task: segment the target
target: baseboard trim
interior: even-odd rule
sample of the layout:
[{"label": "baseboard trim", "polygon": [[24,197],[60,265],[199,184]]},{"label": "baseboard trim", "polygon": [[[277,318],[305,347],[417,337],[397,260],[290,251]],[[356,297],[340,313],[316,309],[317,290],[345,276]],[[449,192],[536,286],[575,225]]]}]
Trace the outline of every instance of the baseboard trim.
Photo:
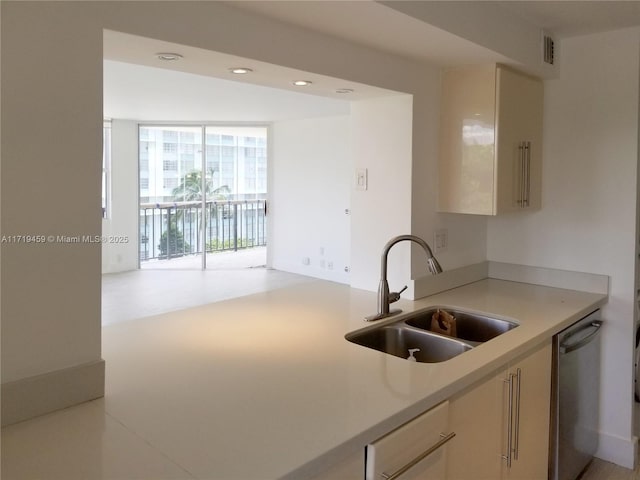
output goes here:
[{"label": "baseboard trim", "polygon": [[599,446],[595,457],[611,462],[629,469],[634,469],[637,463],[638,438],[634,436],[629,439],[607,434],[601,432],[599,436]]},{"label": "baseboard trim", "polygon": [[101,360],[84,364],[2,384],[1,391],[2,404],[1,408],[2,426],[15,423],[91,400],[104,396],[105,382],[105,361]]}]

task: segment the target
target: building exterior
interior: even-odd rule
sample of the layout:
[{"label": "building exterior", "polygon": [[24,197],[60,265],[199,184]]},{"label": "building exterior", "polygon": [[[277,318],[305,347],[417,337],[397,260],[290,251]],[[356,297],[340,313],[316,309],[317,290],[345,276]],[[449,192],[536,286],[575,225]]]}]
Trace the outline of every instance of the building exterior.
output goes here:
[{"label": "building exterior", "polygon": [[171,202],[175,200],[174,192],[185,180],[186,175],[202,170],[203,136],[205,143],[205,159],[206,181],[211,183],[211,192],[224,192],[224,198],[228,200],[249,200],[266,198],[267,188],[267,133],[265,127],[163,126],[140,125],[139,130],[139,166],[140,200],[141,204]]}]

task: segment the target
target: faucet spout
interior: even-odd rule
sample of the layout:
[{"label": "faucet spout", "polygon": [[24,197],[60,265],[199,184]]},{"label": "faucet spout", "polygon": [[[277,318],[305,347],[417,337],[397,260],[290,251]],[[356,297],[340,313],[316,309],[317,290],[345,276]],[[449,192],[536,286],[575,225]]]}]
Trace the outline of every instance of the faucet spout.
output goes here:
[{"label": "faucet spout", "polygon": [[401,235],[393,238],[384,246],[381,257],[381,272],[378,290],[377,306],[378,310],[377,314],[365,318],[366,322],[380,319],[402,312],[398,309],[394,310],[390,310],[390,304],[398,300],[402,291],[407,288],[406,286],[399,292],[390,292],[387,279],[388,254],[391,248],[396,244],[402,241],[411,241],[421,246],[427,255],[427,265],[430,273],[434,275],[443,272],[442,268],[437,260],[428,244],[421,238],[413,235]]}]

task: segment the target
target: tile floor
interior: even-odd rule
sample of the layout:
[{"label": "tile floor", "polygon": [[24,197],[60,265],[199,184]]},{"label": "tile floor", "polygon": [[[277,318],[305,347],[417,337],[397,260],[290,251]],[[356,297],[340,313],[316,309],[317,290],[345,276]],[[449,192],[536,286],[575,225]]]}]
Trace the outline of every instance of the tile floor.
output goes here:
[{"label": "tile floor", "polygon": [[105,408],[105,400],[101,399],[3,428],[2,435],[2,480],[172,480],[196,478],[110,415]]},{"label": "tile floor", "polygon": [[580,480],[640,480],[640,468],[633,471],[599,459],[595,459],[580,478]]},{"label": "tile floor", "polygon": [[253,249],[239,252],[235,254],[225,253],[216,254],[216,264],[210,262],[207,270],[199,270],[195,257],[191,257],[160,262],[151,267],[147,266],[143,269],[129,272],[103,275],[102,284],[102,322],[103,326],[209,303],[288,286],[313,280],[312,278],[264,268],[265,249]]},{"label": "tile floor", "polygon": [[[190,413],[190,406],[169,395],[156,396],[157,392],[173,390],[172,384],[184,382],[187,370],[179,371],[167,362],[167,357],[179,356],[177,363],[189,363],[195,354],[171,341],[181,327],[181,309],[223,300],[313,281],[311,278],[263,268],[244,268],[200,271],[176,269],[146,270],[103,276],[103,357],[107,364],[106,397],[3,428],[1,447],[1,479],[6,480],[147,480],[201,479],[210,480],[210,476],[188,470],[189,463],[174,458],[181,448],[197,456],[206,464],[206,456],[196,434],[194,443],[170,450],[163,443],[169,435],[162,431],[165,415],[156,415],[152,429],[157,435],[144,437],[132,426],[131,418],[150,418],[145,411],[180,412],[188,417],[201,415]],[[154,343],[153,338],[163,340]],[[132,368],[133,364],[143,368]]]},{"label": "tile floor", "polygon": [[[266,247],[255,247],[253,248],[241,249],[237,251],[226,251],[207,254],[207,269],[227,270],[232,269],[261,267],[266,265]],[[169,260],[159,260],[155,259],[141,262],[141,269],[146,270],[168,269],[172,270],[179,269],[193,269],[200,270],[202,266],[202,259],[201,255],[192,255],[183,257],[173,258]]]}]

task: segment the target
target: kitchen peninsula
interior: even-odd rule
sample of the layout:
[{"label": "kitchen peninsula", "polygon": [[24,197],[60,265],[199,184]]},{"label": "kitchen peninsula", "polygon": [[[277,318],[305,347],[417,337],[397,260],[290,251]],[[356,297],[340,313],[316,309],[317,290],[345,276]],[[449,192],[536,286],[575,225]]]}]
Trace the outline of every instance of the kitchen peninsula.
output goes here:
[{"label": "kitchen peninsula", "polygon": [[[331,282],[319,281],[110,326],[104,329],[103,354],[108,366],[105,411],[162,452],[171,452],[172,459],[198,478],[240,479],[311,478],[350,459],[364,457],[364,446],[495,372],[505,364],[549,341],[557,332],[603,305],[608,295],[491,279],[486,279],[415,301],[401,300],[397,303],[406,313],[432,305],[452,306],[491,314],[520,323],[518,327],[490,341],[445,362],[431,364],[408,361],[348,342],[343,335],[368,325],[362,319],[375,310],[376,294]],[[143,337],[141,332],[149,332],[148,322],[153,322],[155,335]],[[144,352],[163,350],[162,358]]]}]

